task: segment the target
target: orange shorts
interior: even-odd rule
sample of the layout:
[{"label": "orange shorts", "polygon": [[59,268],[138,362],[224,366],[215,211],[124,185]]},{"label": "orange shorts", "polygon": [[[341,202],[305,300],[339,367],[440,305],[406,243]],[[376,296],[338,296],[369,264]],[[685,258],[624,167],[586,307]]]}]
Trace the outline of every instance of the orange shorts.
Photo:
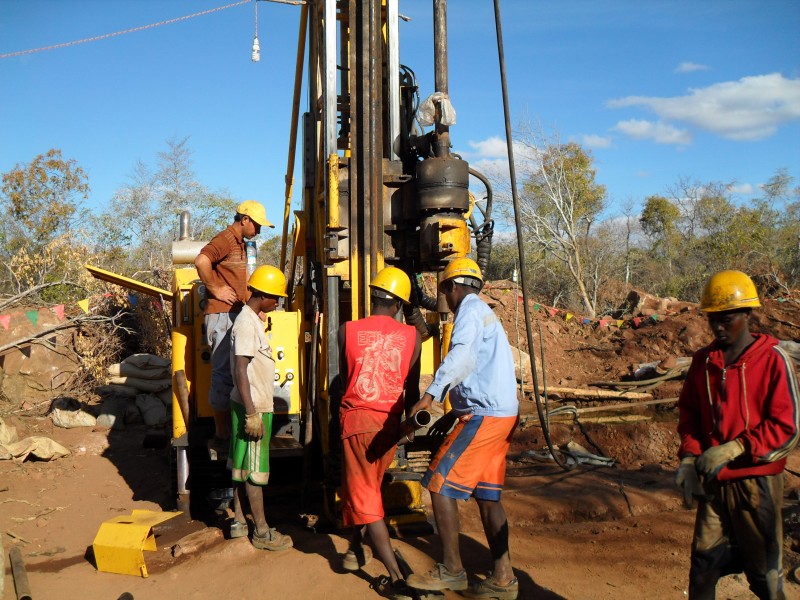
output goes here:
[{"label": "orange shorts", "polygon": [[512,435],[518,422],[518,417],[498,417],[466,415],[460,418],[452,432],[446,438],[431,462],[422,482],[427,489],[447,497],[466,500],[472,496],[480,500],[499,501],[506,471],[506,458]]},{"label": "orange shorts", "polygon": [[396,438],[384,429],[383,431],[354,434],[342,440],[342,485],[341,490],[343,523],[345,527],[369,524],[383,519],[384,515],[381,488],[384,475],[394,458],[396,447]]}]

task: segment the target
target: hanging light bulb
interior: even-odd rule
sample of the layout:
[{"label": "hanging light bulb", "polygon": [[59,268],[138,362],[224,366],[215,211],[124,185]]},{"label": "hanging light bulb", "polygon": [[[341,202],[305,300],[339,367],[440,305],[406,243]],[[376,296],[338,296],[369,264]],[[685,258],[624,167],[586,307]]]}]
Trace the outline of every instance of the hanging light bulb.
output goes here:
[{"label": "hanging light bulb", "polygon": [[255,21],[254,36],[251,54],[251,58],[252,62],[260,62],[260,46],[258,38],[258,0],[256,0],[255,4]]}]

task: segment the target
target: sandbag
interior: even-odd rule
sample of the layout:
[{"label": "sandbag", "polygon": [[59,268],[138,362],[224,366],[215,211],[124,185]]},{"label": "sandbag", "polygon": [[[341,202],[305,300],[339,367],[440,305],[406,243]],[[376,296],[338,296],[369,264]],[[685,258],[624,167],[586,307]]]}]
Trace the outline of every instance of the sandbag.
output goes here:
[{"label": "sandbag", "polygon": [[50,413],[50,419],[56,427],[61,427],[68,429],[75,427],[94,427],[97,421],[93,415],[83,410],[82,404],[73,398],[60,398],[53,403],[53,409]]},{"label": "sandbag", "polygon": [[139,409],[145,424],[151,427],[164,425],[167,421],[167,412],[165,406],[158,396],[151,394],[139,394],[136,399],[136,405]]},{"label": "sandbag", "polygon": [[47,461],[67,456],[71,453],[68,449],[49,438],[42,436],[33,436],[14,443],[8,444],[1,446],[5,451],[1,455],[10,457],[22,463],[30,454],[41,460]]},{"label": "sandbag", "polygon": [[116,363],[108,367],[107,372],[110,377],[121,377],[119,376],[129,377],[152,380],[157,379],[163,379],[171,377],[171,367],[155,367],[141,368],[133,364],[121,363]]},{"label": "sandbag", "polygon": [[171,387],[172,383],[172,378],[154,380],[120,376],[120,377],[111,377],[108,383],[129,386],[135,388],[140,392],[158,392]]},{"label": "sandbag", "polygon": [[124,398],[116,397],[112,397],[105,400],[100,407],[100,413],[97,418],[96,422],[99,426],[111,428],[117,430],[124,430],[125,426],[125,418],[129,401]]},{"label": "sandbag", "polygon": [[151,354],[135,354],[126,358],[121,361],[122,364],[130,365],[144,369],[149,368],[162,368],[171,366],[171,360],[167,359]]},{"label": "sandbag", "polygon": [[171,410],[173,399],[173,394],[171,386],[169,389],[163,390],[157,393],[156,394],[161,401],[167,409],[168,411],[172,411]]},{"label": "sandbag", "polygon": [[121,396],[132,399],[142,392],[136,388],[131,386],[118,384],[110,384],[98,386],[94,389],[97,393],[103,396]]}]

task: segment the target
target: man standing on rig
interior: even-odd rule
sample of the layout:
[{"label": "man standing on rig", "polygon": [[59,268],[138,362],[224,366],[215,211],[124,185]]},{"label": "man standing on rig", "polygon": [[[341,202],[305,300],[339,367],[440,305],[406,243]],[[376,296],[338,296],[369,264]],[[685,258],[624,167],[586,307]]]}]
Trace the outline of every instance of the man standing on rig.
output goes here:
[{"label": "man standing on rig", "polygon": [[236,317],[249,297],[247,286],[248,275],[245,240],[257,236],[263,226],[274,227],[267,219],[263,204],[253,200],[247,200],[238,205],[234,222],[204,246],[194,261],[199,276],[207,291],[207,301],[205,309],[204,328],[207,342],[211,349],[211,383],[208,402],[214,413],[215,432],[212,447],[219,455],[227,452],[231,431],[230,396],[233,384],[229,361],[230,343],[230,330]]}]

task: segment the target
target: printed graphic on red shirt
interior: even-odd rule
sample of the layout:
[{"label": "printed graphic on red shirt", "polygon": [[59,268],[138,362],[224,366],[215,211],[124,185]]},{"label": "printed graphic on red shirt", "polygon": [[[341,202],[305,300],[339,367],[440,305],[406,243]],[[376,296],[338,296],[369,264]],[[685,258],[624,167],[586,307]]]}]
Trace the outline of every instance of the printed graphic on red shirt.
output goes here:
[{"label": "printed graphic on red shirt", "polygon": [[359,331],[357,335],[357,345],[364,347],[362,357],[356,360],[361,368],[353,389],[356,394],[365,402],[369,403],[378,401],[382,398],[396,399],[402,393],[404,380],[401,376],[401,367],[402,355],[407,341],[401,331],[385,334],[375,331]]}]

